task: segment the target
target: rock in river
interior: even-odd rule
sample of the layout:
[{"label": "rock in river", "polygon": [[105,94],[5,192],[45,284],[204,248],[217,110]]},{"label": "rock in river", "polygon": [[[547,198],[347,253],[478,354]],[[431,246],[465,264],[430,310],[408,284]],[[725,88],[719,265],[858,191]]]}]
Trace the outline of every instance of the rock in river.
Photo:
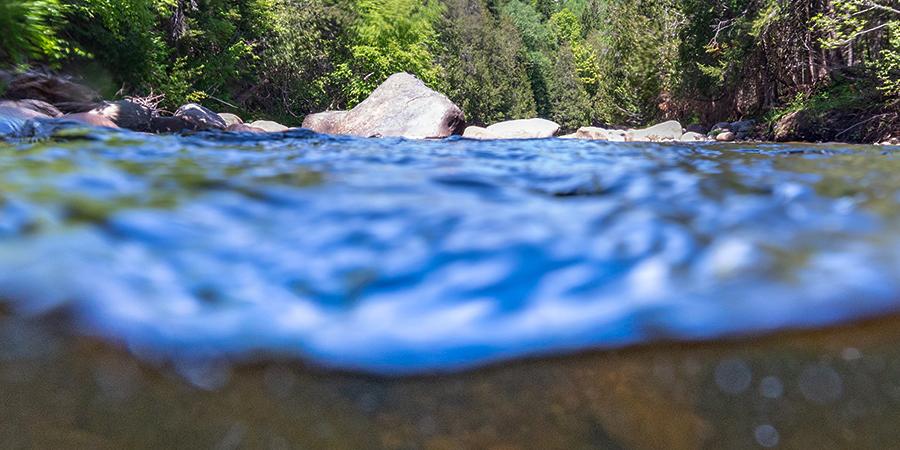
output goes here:
[{"label": "rock in river", "polygon": [[105,102],[90,112],[106,117],[120,127],[132,130],[145,132],[151,130],[151,122],[153,114],[149,108],[138,103],[128,100],[120,100],[112,102]]},{"label": "rock in river", "polygon": [[329,116],[320,119],[315,113],[305,119],[303,126],[319,133],[344,134],[365,137],[402,137],[414,139],[435,138],[442,138],[455,134],[461,134],[465,127],[463,112],[445,96],[430,89],[421,80],[407,73],[398,73],[391,76],[383,83],[363,102],[339,117],[333,112],[328,112]]},{"label": "rock in river", "polygon": [[626,141],[633,142],[648,142],[671,141],[679,140],[683,135],[683,130],[681,124],[676,121],[667,121],[645,129],[629,130],[626,134]]},{"label": "rock in river", "polygon": [[340,123],[341,123],[349,111],[335,110],[333,111],[327,111],[319,113],[306,115],[302,124],[302,128],[309,129],[320,133],[329,134],[336,134]]},{"label": "rock in river", "polygon": [[258,120],[248,124],[251,127],[257,128],[267,132],[281,132],[288,131],[290,128],[277,122],[264,120]]},{"label": "rock in river", "polygon": [[201,131],[204,130],[224,130],[227,126],[224,120],[216,113],[196,103],[190,103],[181,107],[176,111],[174,116],[183,120],[190,124],[193,129]]},{"label": "rock in river", "polygon": [[49,119],[53,117],[36,110],[20,102],[12,102],[6,101],[0,103],[0,137],[5,136],[14,136],[19,135],[25,125],[29,120],[36,119]]},{"label": "rock in river", "polygon": [[506,121],[491,125],[487,127],[487,131],[492,134],[497,136],[501,139],[526,139],[547,138],[552,137],[560,130],[560,125],[549,120],[538,118],[525,119]]},{"label": "rock in river", "polygon": [[227,127],[237,124],[243,124],[244,122],[240,117],[234,114],[230,113],[218,113],[219,117],[225,122]]}]

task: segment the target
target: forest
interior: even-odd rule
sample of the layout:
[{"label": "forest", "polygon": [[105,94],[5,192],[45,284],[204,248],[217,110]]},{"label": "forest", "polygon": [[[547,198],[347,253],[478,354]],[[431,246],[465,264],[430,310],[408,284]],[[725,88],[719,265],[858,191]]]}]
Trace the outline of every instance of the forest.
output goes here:
[{"label": "forest", "polygon": [[486,124],[506,119],[541,116],[572,130],[582,125],[637,126],[663,119],[677,119],[685,124],[754,118],[771,123],[787,115],[803,113],[830,138],[859,141],[897,128],[900,93],[900,1],[884,0],[3,0],[0,8],[0,62],[9,66],[56,70],[89,80],[107,95],[162,95],[163,107],[173,108],[187,101],[199,101],[225,111],[253,114],[294,123],[310,112],[353,107],[390,74],[406,70],[458,103],[470,124]]}]

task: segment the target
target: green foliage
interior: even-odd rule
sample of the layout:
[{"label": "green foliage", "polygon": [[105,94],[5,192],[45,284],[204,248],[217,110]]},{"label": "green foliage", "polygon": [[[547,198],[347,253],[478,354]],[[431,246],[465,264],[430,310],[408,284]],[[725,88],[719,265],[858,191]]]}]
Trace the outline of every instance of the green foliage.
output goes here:
[{"label": "green foliage", "polygon": [[434,62],[432,51],[437,45],[437,35],[433,25],[438,19],[442,11],[442,5],[434,1],[426,2],[419,0],[357,0],[355,7],[359,18],[353,29],[354,36],[351,48],[352,59],[339,65],[336,75],[347,83],[349,104],[358,103],[391,74],[403,71],[416,75],[428,85],[438,88],[441,70]]},{"label": "green foliage", "polygon": [[440,27],[443,31],[440,37],[442,46],[437,59],[443,68],[447,95],[462,108],[469,123],[483,125],[514,118],[531,117],[536,114],[534,98],[526,71],[527,58],[523,43],[511,19],[504,15],[498,18],[491,15],[487,8],[469,0],[448,0],[445,14]]},{"label": "green foliage", "polygon": [[37,60],[53,63],[61,59],[73,50],[58,34],[58,27],[60,26],[65,8],[58,0],[2,0],[0,6],[0,61],[16,64],[22,64],[30,60]]},{"label": "green foliage", "polygon": [[[200,99],[212,108],[295,122],[308,112],[353,107],[393,72],[411,72],[461,105],[470,123],[481,124],[536,115],[551,118],[570,129],[594,123],[639,126],[667,117],[709,122],[775,110],[849,108],[848,92],[877,105],[895,102],[900,93],[900,12],[895,0],[0,0],[0,62],[8,65],[33,64],[72,68],[102,67],[113,86],[106,94],[165,94],[165,108]],[[872,82],[845,92],[833,78],[848,67]]]},{"label": "green foliage", "polygon": [[559,49],[554,66],[553,74],[549,88],[549,94],[552,110],[551,119],[558,123],[565,130],[573,130],[590,123],[590,117],[591,111],[589,98],[581,82],[576,75],[576,61],[569,45],[564,44]]}]

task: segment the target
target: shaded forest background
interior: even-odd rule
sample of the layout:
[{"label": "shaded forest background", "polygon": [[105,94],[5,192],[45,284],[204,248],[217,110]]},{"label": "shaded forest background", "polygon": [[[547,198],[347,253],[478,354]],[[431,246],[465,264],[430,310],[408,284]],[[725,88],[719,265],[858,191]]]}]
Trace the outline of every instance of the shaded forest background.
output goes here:
[{"label": "shaded forest background", "polygon": [[392,72],[410,71],[463,108],[470,124],[487,124],[507,119],[539,116],[555,120],[569,130],[584,125],[640,126],[664,118],[703,124],[753,117],[771,121],[800,112],[811,114],[846,134],[893,133],[900,94],[900,3],[894,0],[0,0],[0,62],[7,65],[47,67],[83,77],[102,89],[107,96],[165,94],[164,107],[172,108],[190,100],[221,110],[297,123],[306,113],[353,107]]}]

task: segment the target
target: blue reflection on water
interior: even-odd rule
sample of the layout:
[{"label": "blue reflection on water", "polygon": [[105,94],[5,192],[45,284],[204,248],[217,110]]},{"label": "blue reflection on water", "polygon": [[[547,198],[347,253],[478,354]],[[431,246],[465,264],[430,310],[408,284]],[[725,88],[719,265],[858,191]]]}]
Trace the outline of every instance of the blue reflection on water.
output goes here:
[{"label": "blue reflection on water", "polygon": [[97,132],[38,143],[0,146],[0,294],[17,314],[66,313],[81,332],[119,341],[140,356],[155,361],[205,361],[270,355],[299,357],[328,366],[384,373],[454,370],[500,359],[668,340],[700,340],[838,323],[900,310],[900,163],[894,150],[840,146],[620,144],[556,140],[479,142],[457,139],[435,142],[324,137],[303,131],[262,137],[241,135],[147,136],[130,133]]}]

